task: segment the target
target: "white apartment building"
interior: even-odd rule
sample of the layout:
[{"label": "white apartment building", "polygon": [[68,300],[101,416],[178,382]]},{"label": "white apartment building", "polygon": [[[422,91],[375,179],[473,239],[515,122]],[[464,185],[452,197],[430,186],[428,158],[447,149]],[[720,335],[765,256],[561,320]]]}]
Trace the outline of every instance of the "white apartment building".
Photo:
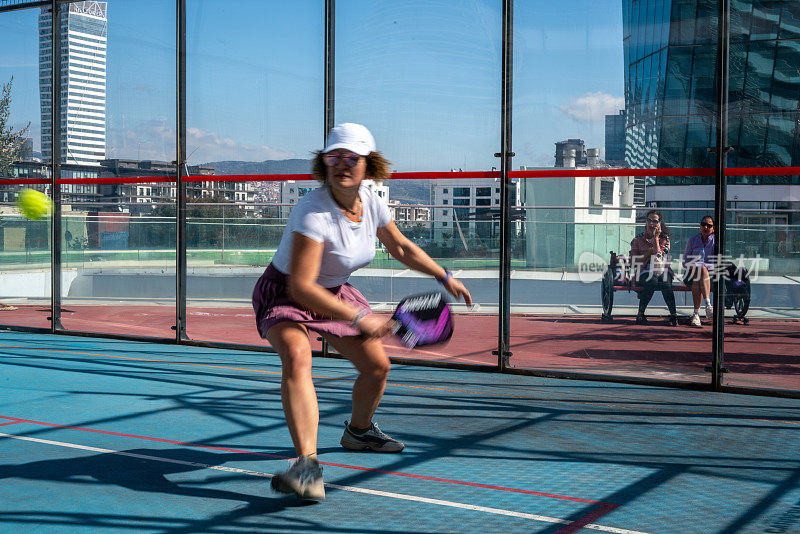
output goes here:
[{"label": "white apartment building", "polygon": [[[60,15],[62,34],[60,46],[61,52],[61,163],[87,165],[99,165],[106,157],[106,66],[107,44],[107,2],[82,1],[62,5]],[[39,20],[39,60],[41,115],[41,133],[42,156],[45,161],[50,159],[52,152],[51,118],[52,114],[52,61],[53,57],[50,8],[41,8]]]},{"label": "white apartment building", "polygon": [[234,203],[238,205],[243,206],[245,210],[255,212],[256,193],[255,184],[252,182],[233,182],[234,192]]},{"label": "white apartment building", "polygon": [[[290,180],[280,183],[280,218],[288,218],[291,209],[299,200],[304,195],[322,185],[318,180]],[[362,183],[371,190],[388,203],[389,190],[388,186],[382,183],[366,179]]]},{"label": "white apartment building", "polygon": [[[636,212],[638,183],[633,177],[594,177],[580,176],[581,170],[598,167],[564,167],[574,169],[576,175],[568,177],[540,177],[524,179],[521,194],[521,204],[529,208],[525,210],[526,266],[536,268],[569,270],[589,259],[593,262],[608,261],[610,251],[627,254],[630,242],[635,235]],[[551,168],[521,166],[520,171],[553,170]]]},{"label": "white apartment building", "polygon": [[[438,241],[453,237],[465,239],[469,236],[483,240],[488,240],[487,245],[493,240],[498,238],[500,231],[500,205],[501,183],[497,178],[478,178],[476,179],[450,179],[433,181],[431,185],[431,219],[434,239]],[[519,182],[515,180],[512,204],[519,198]]]},{"label": "white apartment building", "polygon": [[421,223],[426,224],[430,221],[431,213],[431,208],[427,206],[404,204],[396,200],[389,200],[388,205],[394,221],[399,224],[406,225],[412,225]]}]

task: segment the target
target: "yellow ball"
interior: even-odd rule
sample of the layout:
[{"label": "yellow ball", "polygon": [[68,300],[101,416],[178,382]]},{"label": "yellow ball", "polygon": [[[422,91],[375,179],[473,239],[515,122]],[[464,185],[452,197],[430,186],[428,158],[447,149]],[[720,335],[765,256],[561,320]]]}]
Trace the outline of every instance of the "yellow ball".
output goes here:
[{"label": "yellow ball", "polygon": [[24,217],[33,220],[39,220],[50,212],[52,208],[52,201],[46,194],[32,189],[25,189],[19,192],[17,202],[17,206]]}]

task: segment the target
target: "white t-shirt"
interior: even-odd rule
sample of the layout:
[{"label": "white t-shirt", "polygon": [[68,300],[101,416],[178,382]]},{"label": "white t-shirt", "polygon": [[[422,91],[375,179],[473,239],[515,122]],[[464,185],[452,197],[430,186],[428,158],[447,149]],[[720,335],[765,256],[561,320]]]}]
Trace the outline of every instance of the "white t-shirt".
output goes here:
[{"label": "white t-shirt", "polygon": [[353,272],[371,262],[375,254],[376,229],[387,225],[391,220],[391,215],[387,205],[379,196],[362,184],[358,190],[363,205],[362,222],[354,222],[347,219],[340,209],[334,202],[328,188],[324,186],[307,193],[292,210],[277,250],[272,260],[274,267],[284,274],[290,274],[289,269],[293,237],[296,232],[324,244],[319,275],[317,281],[322,287],[334,287],[345,283]]}]

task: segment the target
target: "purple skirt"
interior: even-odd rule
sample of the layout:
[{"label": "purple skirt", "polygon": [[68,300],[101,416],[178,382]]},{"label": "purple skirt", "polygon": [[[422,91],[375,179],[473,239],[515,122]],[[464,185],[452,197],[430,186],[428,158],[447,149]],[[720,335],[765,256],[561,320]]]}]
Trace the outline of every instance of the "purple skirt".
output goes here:
[{"label": "purple skirt", "polygon": [[[309,329],[322,334],[329,334],[336,337],[358,336],[362,333],[346,321],[336,320],[322,316],[305,308],[291,299],[289,295],[287,282],[288,276],[282,273],[270,264],[255,285],[252,297],[252,302],[255,314],[258,332],[262,338],[266,338],[266,334],[272,326],[280,322],[294,322],[305,325]],[[371,312],[370,306],[363,295],[349,283],[327,289],[338,298],[355,306]]]}]

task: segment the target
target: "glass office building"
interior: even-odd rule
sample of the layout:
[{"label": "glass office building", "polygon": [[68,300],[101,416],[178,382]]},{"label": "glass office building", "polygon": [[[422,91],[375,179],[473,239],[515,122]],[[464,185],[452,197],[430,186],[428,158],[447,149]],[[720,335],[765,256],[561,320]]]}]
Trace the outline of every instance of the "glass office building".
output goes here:
[{"label": "glass office building", "polygon": [[[624,0],[624,29],[626,127],[626,164],[640,168],[701,168],[714,166],[716,156],[708,149],[714,146],[716,133],[716,102],[717,2],[713,0]],[[800,57],[800,2],[761,2],[731,0],[731,9],[728,141],[732,149],[728,156],[728,167],[775,167],[796,166],[800,160],[800,77],[797,70]],[[729,202],[747,198],[749,208],[788,209],[800,207],[800,177],[785,175],[729,176]],[[649,181],[647,201],[660,207],[713,208],[711,189],[698,187],[713,184],[713,177],[659,176]],[[787,186],[776,193],[775,185]],[[787,213],[786,222],[791,222],[791,213]],[[685,217],[697,217],[687,212]]]},{"label": "glass office building", "polygon": [[625,147],[626,115],[625,110],[620,110],[618,114],[605,116],[605,162],[612,165],[624,165],[625,153]]}]

